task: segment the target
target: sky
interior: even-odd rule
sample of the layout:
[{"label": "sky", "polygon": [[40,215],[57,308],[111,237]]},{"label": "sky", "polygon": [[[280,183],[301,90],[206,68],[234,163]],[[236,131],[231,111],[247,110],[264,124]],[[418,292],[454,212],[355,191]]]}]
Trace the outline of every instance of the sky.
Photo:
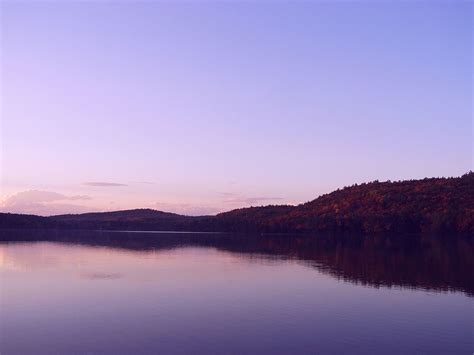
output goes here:
[{"label": "sky", "polygon": [[375,180],[395,180],[462,175],[473,168],[473,4],[469,1],[292,1],[187,1],[0,1],[0,76],[0,146],[1,170],[0,211],[46,215],[139,208],[150,208],[192,215],[212,214],[241,207],[305,202],[344,186]]}]

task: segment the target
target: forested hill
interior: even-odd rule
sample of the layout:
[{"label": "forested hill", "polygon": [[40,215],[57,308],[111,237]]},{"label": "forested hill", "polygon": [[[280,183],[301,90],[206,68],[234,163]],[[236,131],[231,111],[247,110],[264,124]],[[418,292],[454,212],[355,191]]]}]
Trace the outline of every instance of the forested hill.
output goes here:
[{"label": "forested hill", "polygon": [[296,206],[273,206],[242,208],[212,216],[192,217],[146,209],[124,211],[43,217],[5,213],[0,215],[0,228],[63,228],[88,229],[161,230],[215,231],[224,232],[244,232],[361,233],[365,234],[380,233],[449,233],[474,235],[474,172],[455,178],[427,178],[422,180],[374,182],[350,186],[319,197],[312,201]]},{"label": "forested hill", "polygon": [[[345,232],[368,233],[398,233],[402,232],[427,233],[458,233],[474,235],[474,173],[470,172],[458,178],[428,178],[421,180],[416,180],[393,182],[373,182],[350,186],[319,197],[312,201],[280,211],[280,207],[271,206],[259,208],[249,208],[232,211],[218,215],[218,219],[229,223],[222,226],[226,229],[240,230],[242,225],[261,231],[302,232]],[[256,219],[256,215],[264,215],[263,210],[267,216]]]}]

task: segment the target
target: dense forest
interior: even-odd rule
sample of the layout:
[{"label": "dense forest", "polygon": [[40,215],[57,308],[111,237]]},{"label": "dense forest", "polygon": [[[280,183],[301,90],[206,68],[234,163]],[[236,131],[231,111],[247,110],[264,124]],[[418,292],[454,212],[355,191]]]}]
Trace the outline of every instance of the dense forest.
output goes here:
[{"label": "dense forest", "polygon": [[191,217],[147,209],[141,209],[124,211],[43,217],[5,213],[0,215],[0,228],[46,228],[134,230],[175,230],[228,232],[311,233],[349,233],[366,234],[425,233],[447,234],[452,233],[474,235],[474,173],[470,172],[460,177],[452,178],[428,178],[420,180],[373,182],[350,186],[319,197],[312,201],[295,206],[268,206],[237,209],[214,216]]},{"label": "dense forest", "polygon": [[319,197],[312,201],[293,207],[272,206],[257,208],[248,208],[231,211],[217,216],[223,229],[230,230],[244,229],[273,232],[342,232],[375,233],[424,232],[447,233],[453,232],[474,235],[474,173],[470,172],[458,178],[427,178],[422,180],[374,182],[350,186]]}]

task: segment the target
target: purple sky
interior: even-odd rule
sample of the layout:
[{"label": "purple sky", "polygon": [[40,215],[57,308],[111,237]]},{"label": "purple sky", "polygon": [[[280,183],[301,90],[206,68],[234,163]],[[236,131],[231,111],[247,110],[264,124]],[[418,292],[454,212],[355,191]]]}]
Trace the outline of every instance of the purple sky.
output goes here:
[{"label": "purple sky", "polygon": [[47,2],[1,1],[1,175],[0,210],[41,214],[110,210],[145,207],[189,214],[214,213],[242,206],[304,202],[343,186],[370,180],[422,178],[428,176],[458,176],[473,168],[472,93],[473,4],[469,1],[273,2],[269,1],[225,2],[140,2],[61,1]]}]

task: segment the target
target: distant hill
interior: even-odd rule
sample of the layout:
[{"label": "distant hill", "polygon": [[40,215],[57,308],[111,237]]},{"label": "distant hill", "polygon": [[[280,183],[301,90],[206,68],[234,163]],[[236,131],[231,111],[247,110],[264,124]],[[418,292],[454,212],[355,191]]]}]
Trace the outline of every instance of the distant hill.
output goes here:
[{"label": "distant hill", "polygon": [[382,233],[450,233],[474,235],[474,173],[470,172],[460,177],[454,178],[429,178],[418,180],[391,182],[373,182],[350,186],[319,197],[312,201],[296,206],[272,206],[242,208],[212,216],[191,217],[148,209],[140,209],[123,211],[44,217],[4,213],[0,215],[0,228],[41,228],[151,230],[242,232],[357,233],[365,234]]},{"label": "distant hill", "polygon": [[129,210],[98,213],[72,214],[54,216],[49,218],[56,222],[58,226],[81,229],[132,229],[155,230],[176,230],[182,229],[185,224],[192,220],[201,218],[199,217],[192,217],[171,213],[164,212],[151,209],[136,209],[134,210]]}]

